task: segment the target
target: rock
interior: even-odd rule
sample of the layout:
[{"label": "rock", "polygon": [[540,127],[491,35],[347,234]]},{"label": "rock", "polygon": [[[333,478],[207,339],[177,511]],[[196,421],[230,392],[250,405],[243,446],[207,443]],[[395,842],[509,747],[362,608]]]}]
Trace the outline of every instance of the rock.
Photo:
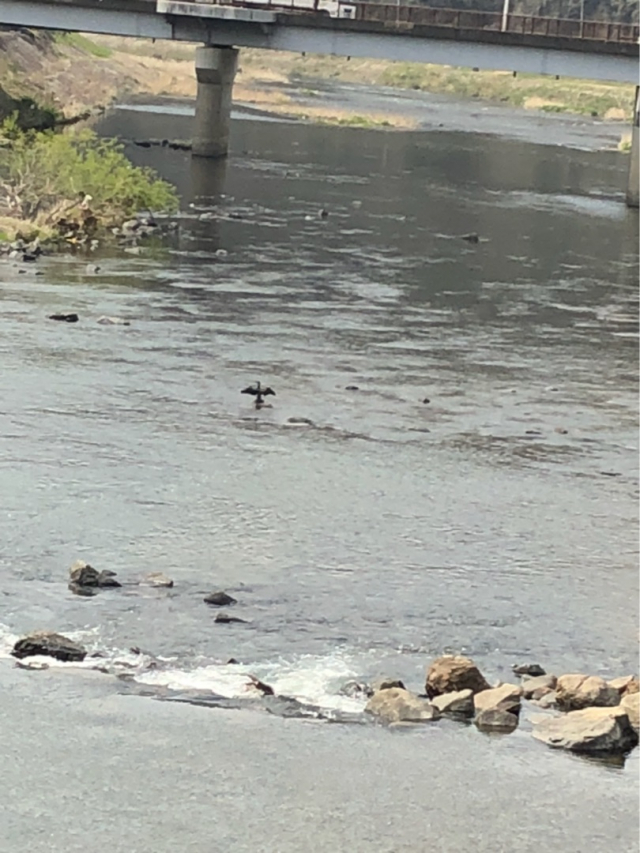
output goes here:
[{"label": "rock", "polygon": [[222,591],[207,594],[203,600],[206,603],[213,606],[228,606],[237,603],[236,599]]},{"label": "rock", "polygon": [[230,623],[239,623],[248,624],[247,621],[241,618],[231,616],[225,613],[218,613],[214,621],[217,623],[229,624]]},{"label": "rock", "polygon": [[555,690],[557,679],[554,675],[541,675],[537,677],[525,680],[522,684],[522,694],[525,699],[532,699],[537,700],[547,693]]},{"label": "rock", "polygon": [[301,426],[316,426],[312,420],[305,417],[289,417],[286,422],[287,423],[292,425]]},{"label": "rock", "polygon": [[581,674],[567,674],[558,678],[556,689],[558,706],[563,710],[568,711],[578,710],[589,707],[610,707],[618,705],[620,701],[620,693],[614,688],[609,686],[605,680],[597,676],[589,676]]},{"label": "rock", "polygon": [[345,386],[345,390],[350,391],[357,391],[359,390],[359,386],[353,385],[347,385],[349,386]]},{"label": "rock", "polygon": [[467,717],[473,717],[474,713],[474,707],[473,692],[468,688],[463,690],[443,694],[432,699],[432,705],[442,714],[448,714]]},{"label": "rock", "polygon": [[28,661],[24,663],[19,660],[15,660],[15,665],[17,668],[29,670],[44,670],[49,669],[49,664],[39,661]]},{"label": "rock", "polygon": [[64,314],[60,313],[54,313],[56,314],[49,315],[48,319],[65,322],[72,323],[78,322],[79,316],[75,313]]},{"label": "rock", "polygon": [[100,589],[96,586],[84,586],[80,584],[73,582],[68,583],[68,588],[73,594],[84,597],[91,597],[97,595]]},{"label": "rock", "polygon": [[490,685],[486,681],[472,660],[463,656],[453,655],[446,655],[438,658],[432,663],[428,670],[426,684],[426,692],[429,698],[451,692],[469,689],[474,693],[489,689]]},{"label": "rock", "polygon": [[536,723],[533,733],[534,737],[552,747],[565,749],[575,752],[591,754],[624,753],[638,743],[638,735],[632,726],[627,711],[619,707],[590,707],[543,720]]},{"label": "rock", "polygon": [[98,587],[103,588],[118,588],[122,586],[116,579],[116,573],[108,570],[104,570],[99,573],[98,580]]},{"label": "rock", "polygon": [[557,695],[555,691],[546,692],[538,698],[535,695],[531,697],[534,702],[540,707],[543,708],[548,709],[557,707]]},{"label": "rock", "polygon": [[482,730],[497,730],[505,732],[513,731],[518,725],[518,716],[500,708],[487,708],[479,713],[475,718],[474,722],[477,727]]},{"label": "rock", "polygon": [[608,683],[609,686],[617,690],[621,696],[630,693],[638,693],[638,679],[632,675],[628,675],[611,680]]},{"label": "rock", "polygon": [[12,650],[12,655],[20,659],[36,655],[45,655],[63,661],[83,661],[86,655],[86,650],[79,644],[57,633],[44,631],[36,631],[17,641]]},{"label": "rock", "polygon": [[533,677],[537,677],[546,675],[545,670],[538,664],[516,664],[512,666],[512,671],[518,675],[527,675]]},{"label": "rock", "polygon": [[257,690],[261,695],[276,695],[272,687],[261,681],[252,675],[248,675],[250,682],[250,686]]},{"label": "rock", "polygon": [[640,693],[636,692],[634,693],[628,693],[623,696],[619,707],[626,712],[631,725],[637,734],[640,726]]},{"label": "rock", "polygon": [[358,682],[354,680],[345,683],[340,689],[339,694],[353,698],[370,697],[373,695],[374,691],[371,686],[363,682]]},{"label": "rock", "polygon": [[404,690],[406,690],[404,683],[400,680],[382,677],[374,680],[371,684],[372,693],[375,693],[379,691],[394,688],[398,688]]},{"label": "rock", "polygon": [[117,325],[128,326],[130,325],[130,321],[120,317],[112,316],[100,316],[96,322],[102,325]]},{"label": "rock", "polygon": [[140,582],[141,585],[145,585],[157,588],[172,588],[174,585],[174,581],[161,572],[153,572],[146,575]]},{"label": "rock", "polygon": [[87,563],[81,560],[77,560],[71,567],[69,571],[69,576],[70,582],[82,586],[90,587],[94,586],[97,587],[100,576],[99,572]]},{"label": "rock", "polygon": [[69,573],[70,578],[69,589],[76,594],[88,596],[94,595],[99,588],[118,588],[122,586],[116,579],[116,573],[112,571],[106,570],[99,572],[84,561],[78,560],[71,567]]},{"label": "rock", "polygon": [[482,691],[474,695],[474,707],[477,715],[485,711],[496,710],[507,711],[517,717],[520,710],[522,690],[521,686],[510,684],[503,684],[501,686]]},{"label": "rock", "polygon": [[388,724],[402,722],[424,722],[436,720],[440,717],[440,713],[429,702],[406,690],[399,688],[389,688],[376,692],[370,699],[365,708],[366,712],[378,718],[383,722]]}]

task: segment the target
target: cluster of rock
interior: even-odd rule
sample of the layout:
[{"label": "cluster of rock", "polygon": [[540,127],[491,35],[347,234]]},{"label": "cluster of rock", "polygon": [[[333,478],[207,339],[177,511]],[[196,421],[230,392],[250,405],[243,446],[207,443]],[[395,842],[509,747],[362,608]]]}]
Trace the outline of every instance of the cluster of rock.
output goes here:
[{"label": "cluster of rock", "polygon": [[386,680],[375,685],[365,710],[382,722],[391,725],[420,723],[438,720],[443,716],[473,721],[480,730],[508,732],[517,729],[523,700],[527,700],[547,709],[557,710],[557,714],[535,718],[533,736],[551,746],[578,752],[596,754],[623,753],[637,745],[640,711],[639,680],[631,675],[608,682],[596,676],[573,674],[558,677],[545,674],[538,665],[515,667],[517,674],[542,673],[527,678],[518,684],[490,685],[472,660],[462,656],[446,655],[435,660],[428,669],[424,696],[408,691],[401,682]]},{"label": "cluster of rock", "polygon": [[[102,589],[122,588],[122,584],[117,579],[117,574],[109,570],[99,571],[84,561],[78,560],[71,567],[69,571],[69,590],[78,596],[90,597],[95,595]],[[139,585],[163,588],[169,588],[173,587],[174,582],[161,572],[154,572],[148,574],[138,582]]]}]

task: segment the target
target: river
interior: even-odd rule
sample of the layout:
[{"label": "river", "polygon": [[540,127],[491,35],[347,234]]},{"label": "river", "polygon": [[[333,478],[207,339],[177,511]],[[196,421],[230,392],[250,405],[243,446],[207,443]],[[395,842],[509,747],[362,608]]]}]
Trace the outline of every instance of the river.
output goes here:
[{"label": "river", "polygon": [[[638,671],[637,214],[623,206],[626,157],[599,147],[609,128],[554,116],[530,117],[497,109],[505,135],[463,131],[459,105],[450,106],[457,127],[395,132],[316,126],[244,114],[233,122],[231,157],[225,165],[192,161],[187,151],[126,145],[135,163],[152,166],[178,187],[183,203],[176,227],[135,252],[98,250],[91,273],[85,256],[47,256],[23,271],[9,261],[0,264],[2,388],[0,558],[1,717],[5,763],[0,791],[6,814],[0,833],[2,851],[264,851],[268,853],[451,851],[470,841],[477,851],[538,851],[541,843],[573,853],[637,844],[637,750],[622,765],[610,766],[551,751],[531,738],[530,707],[515,734],[495,738],[452,722],[391,733],[364,720],[362,700],[341,694],[345,682],[392,674],[419,692],[429,660],[449,650],[470,655],[491,680],[513,680],[511,664],[535,660],[554,673],[587,672],[612,677]],[[16,635],[41,627],[72,634],[130,678],[121,679],[75,666],[32,672],[13,669],[8,654]],[[190,138],[191,115],[182,106],[117,109],[102,120],[99,131],[129,139]],[[78,558],[117,572],[125,587],[85,600],[67,591],[67,568]],[[232,612],[246,623],[220,624],[201,598],[219,588],[239,599]],[[248,672],[297,702],[249,699],[244,691]],[[273,387],[272,407],[256,411],[241,389],[257,379]],[[176,580],[172,590],[143,589],[134,581],[155,570]],[[77,325],[48,323],[48,313],[78,311]],[[131,326],[99,326],[100,315],[125,316]]]}]

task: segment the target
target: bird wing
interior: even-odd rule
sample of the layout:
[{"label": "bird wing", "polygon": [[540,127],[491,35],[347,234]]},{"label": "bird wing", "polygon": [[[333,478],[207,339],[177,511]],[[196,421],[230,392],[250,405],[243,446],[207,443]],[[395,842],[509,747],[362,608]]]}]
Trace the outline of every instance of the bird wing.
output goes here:
[{"label": "bird wing", "polygon": [[246,394],[250,394],[255,396],[259,393],[257,388],[253,386],[248,386],[247,388],[243,389],[242,389],[241,393]]},{"label": "bird wing", "polygon": [[262,391],[262,393],[265,397],[267,395],[271,395],[275,396],[275,392],[269,387]]}]

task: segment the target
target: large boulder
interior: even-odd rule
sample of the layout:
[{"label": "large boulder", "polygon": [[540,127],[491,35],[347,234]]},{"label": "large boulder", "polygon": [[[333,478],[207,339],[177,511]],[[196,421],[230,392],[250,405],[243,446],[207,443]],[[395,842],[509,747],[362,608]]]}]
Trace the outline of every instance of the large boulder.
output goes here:
[{"label": "large boulder", "polygon": [[619,707],[627,713],[630,722],[637,734],[640,727],[640,693],[634,692],[636,693],[628,693],[623,696]]},{"label": "large boulder", "polygon": [[525,699],[539,700],[545,695],[555,690],[557,679],[555,675],[542,675],[537,677],[526,679],[522,684],[522,694]]},{"label": "large boulder", "polygon": [[497,710],[509,712],[517,717],[520,711],[522,688],[518,685],[508,684],[504,684],[499,687],[482,691],[474,695],[474,707],[477,714],[487,711]]},{"label": "large boulder", "polygon": [[619,707],[591,707],[570,712],[557,717],[548,718],[536,723],[533,733],[534,737],[552,747],[561,748],[580,753],[597,754],[618,754],[626,752],[638,743],[638,736],[631,724],[627,712]]},{"label": "large boulder", "polygon": [[62,635],[53,632],[41,631],[35,631],[15,642],[12,652],[13,656],[20,659],[32,656],[41,655],[52,657],[62,661],[82,661],[86,655],[86,651],[82,646]]},{"label": "large boulder", "polygon": [[448,693],[468,689],[475,693],[491,688],[472,660],[463,656],[453,655],[444,655],[432,662],[427,673],[426,686],[426,692],[429,698]]},{"label": "large boulder", "polygon": [[616,689],[607,684],[605,680],[597,676],[589,676],[581,674],[568,674],[559,677],[556,684],[557,704],[563,710],[568,711],[579,710],[590,707],[612,707],[618,705],[620,701],[620,694]]},{"label": "large boulder", "polygon": [[470,689],[465,689],[440,695],[435,697],[431,700],[431,704],[442,714],[447,714],[462,717],[473,717],[474,713],[474,695]]},{"label": "large boulder", "polygon": [[426,700],[409,691],[399,688],[388,688],[376,692],[367,703],[365,711],[388,724],[403,722],[425,722],[439,719],[440,713]]}]

